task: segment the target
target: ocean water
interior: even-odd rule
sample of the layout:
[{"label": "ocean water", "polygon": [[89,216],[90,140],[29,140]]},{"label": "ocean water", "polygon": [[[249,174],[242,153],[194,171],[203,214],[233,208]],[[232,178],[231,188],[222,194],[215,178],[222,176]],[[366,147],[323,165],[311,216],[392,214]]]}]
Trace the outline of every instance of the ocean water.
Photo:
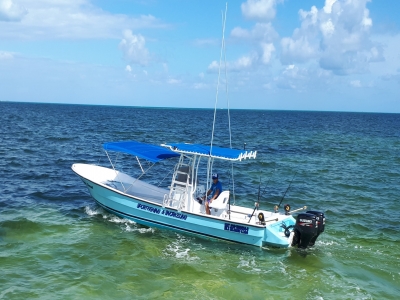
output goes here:
[{"label": "ocean water", "polygon": [[[312,249],[304,250],[293,249],[259,248],[212,240],[208,240],[164,230],[149,228],[107,213],[97,206],[78,177],[71,170],[71,165],[78,162],[108,165],[100,144],[105,142],[132,139],[150,143],[177,142],[210,143],[214,110],[174,109],[20,103],[0,102],[0,299],[299,299],[397,299],[400,294],[400,211],[400,114],[230,110],[233,147],[259,151],[257,159],[239,163],[235,167],[236,204],[252,206],[257,198],[257,186],[262,185],[261,207],[272,210],[291,184],[282,203],[290,203],[293,209],[306,205],[311,209],[324,211],[327,218],[325,231]],[[220,109],[217,113],[214,144],[228,146],[227,111]],[[161,172],[147,179],[157,182],[165,175]],[[220,168],[219,172],[223,184],[228,172]]]}]

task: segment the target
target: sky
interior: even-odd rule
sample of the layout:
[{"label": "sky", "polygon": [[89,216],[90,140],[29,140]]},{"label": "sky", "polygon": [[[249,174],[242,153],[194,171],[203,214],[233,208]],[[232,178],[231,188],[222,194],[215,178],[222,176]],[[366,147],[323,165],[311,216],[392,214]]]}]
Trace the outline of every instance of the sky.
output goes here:
[{"label": "sky", "polygon": [[[245,1],[195,0],[0,0],[0,101],[38,102],[105,105],[200,108],[262,109],[373,112],[400,113],[400,0],[249,0]],[[227,6],[225,28],[222,24]],[[225,47],[221,47],[223,35]]]}]

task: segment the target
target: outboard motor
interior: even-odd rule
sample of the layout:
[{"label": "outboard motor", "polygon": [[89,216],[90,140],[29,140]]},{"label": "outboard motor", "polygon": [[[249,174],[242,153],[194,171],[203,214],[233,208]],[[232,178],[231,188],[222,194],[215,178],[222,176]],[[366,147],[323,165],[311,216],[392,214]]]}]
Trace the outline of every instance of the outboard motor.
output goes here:
[{"label": "outboard motor", "polygon": [[307,248],[312,240],[316,241],[315,240],[318,235],[318,226],[317,217],[315,214],[307,213],[302,213],[297,216],[296,223],[294,227],[294,235],[292,243],[292,247],[298,245],[299,248]]},{"label": "outboard motor", "polygon": [[305,213],[316,215],[317,223],[318,227],[318,231],[316,236],[312,239],[311,240],[309,246],[313,246],[314,245],[316,240],[320,234],[320,233],[324,232],[325,222],[325,217],[323,212],[315,211],[308,211]]}]

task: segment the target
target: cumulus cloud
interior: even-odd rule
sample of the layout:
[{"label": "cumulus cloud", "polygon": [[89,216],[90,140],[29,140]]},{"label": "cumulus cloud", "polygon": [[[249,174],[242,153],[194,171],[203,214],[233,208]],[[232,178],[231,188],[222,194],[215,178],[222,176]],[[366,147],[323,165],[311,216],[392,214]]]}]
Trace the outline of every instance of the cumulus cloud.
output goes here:
[{"label": "cumulus cloud", "polygon": [[271,20],[275,17],[276,13],[276,5],[278,1],[279,0],[248,0],[244,3],[242,3],[241,8],[242,13],[246,18],[250,19],[254,19],[258,20],[267,21]]},{"label": "cumulus cloud", "polygon": [[332,12],[332,8],[333,4],[337,1],[335,0],[326,0],[325,2],[325,6],[323,8],[324,12],[328,14],[330,14]]},{"label": "cumulus cloud", "polygon": [[277,39],[279,36],[278,34],[270,23],[256,23],[254,27],[250,30],[243,29],[240,27],[235,27],[231,32],[231,37],[233,38],[246,40],[250,40],[267,42],[271,42]]},{"label": "cumulus cloud", "polygon": [[234,64],[233,63],[231,67],[238,70],[245,68],[250,68],[252,65],[254,61],[254,57],[248,56],[241,56]]},{"label": "cumulus cloud", "polygon": [[138,34],[137,35],[133,34],[131,30],[124,30],[124,38],[120,41],[119,47],[122,52],[124,56],[125,60],[132,64],[137,64],[143,66],[148,64],[150,60],[150,55],[148,50],[145,45],[145,39],[142,35]]},{"label": "cumulus cloud", "polygon": [[304,70],[300,70],[298,66],[292,65],[290,65],[285,68],[280,77],[274,79],[278,88],[285,89],[294,89],[298,86],[297,82],[302,80],[304,76],[303,74]]},{"label": "cumulus cloud", "polygon": [[283,38],[281,41],[281,60],[283,64],[289,64],[297,62],[298,63],[305,62],[310,59],[314,58],[318,52],[315,46],[311,44],[307,36],[301,36],[295,39],[289,38]]},{"label": "cumulus cloud", "polygon": [[[247,46],[250,44],[253,48],[250,52],[241,56],[235,60],[228,62],[226,66],[229,71],[237,72],[244,71],[254,68],[260,65],[270,65],[272,61],[274,53],[276,50],[274,43],[279,39],[279,35],[270,22],[275,16],[277,3],[283,0],[247,0],[246,2],[241,4],[242,13],[245,18],[257,20],[254,26],[250,29],[245,29],[241,27],[234,27],[231,31],[230,38],[237,43],[241,43]],[[219,65],[218,61],[212,61],[207,68],[208,72],[214,72],[218,71]]]},{"label": "cumulus cloud", "polygon": [[26,8],[12,0],[0,0],[0,21],[20,21],[28,12]]},{"label": "cumulus cloud", "polygon": [[214,71],[218,71],[219,67],[219,63],[216,61],[212,61],[210,65],[208,66],[208,70],[212,72]]},{"label": "cumulus cloud", "polygon": [[300,10],[299,13],[301,20],[301,27],[296,29],[291,37],[282,38],[281,43],[281,62],[285,64],[302,63],[310,60],[317,59],[321,68],[332,71],[336,74],[341,75],[356,73],[364,73],[368,71],[369,62],[383,61],[383,48],[378,44],[373,42],[370,37],[370,30],[373,24],[372,20],[369,16],[369,11],[366,6],[370,0],[326,0],[323,9],[318,9],[314,6],[308,11]]},{"label": "cumulus cloud", "polygon": [[272,55],[275,50],[275,48],[273,44],[271,43],[261,43],[262,52],[261,61],[264,64],[269,64],[271,60]]},{"label": "cumulus cloud", "polygon": [[274,78],[273,82],[278,88],[283,89],[290,89],[295,90],[298,92],[302,92],[308,90],[314,90],[321,86],[325,87],[328,82],[332,81],[333,76],[331,72],[321,69],[314,64],[305,66],[301,66],[292,64],[285,67],[279,75]]},{"label": "cumulus cloud", "polygon": [[[240,27],[235,27],[231,32],[231,38],[241,41],[247,44],[250,42],[256,47],[252,53],[243,56],[234,62],[230,62],[229,65],[230,70],[237,71],[244,70],[257,65],[258,63],[266,65],[271,64],[272,56],[276,49],[273,42],[277,40],[279,36],[278,34],[270,23],[256,23],[254,27],[250,30],[244,29]],[[216,67],[210,64],[209,69],[210,71],[211,67]]]}]

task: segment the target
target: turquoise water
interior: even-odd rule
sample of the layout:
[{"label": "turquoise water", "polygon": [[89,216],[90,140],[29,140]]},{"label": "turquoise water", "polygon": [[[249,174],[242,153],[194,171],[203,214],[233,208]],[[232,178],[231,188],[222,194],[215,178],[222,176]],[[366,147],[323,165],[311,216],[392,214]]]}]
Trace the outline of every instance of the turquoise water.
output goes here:
[{"label": "turquoise water", "polygon": [[[0,217],[0,299],[150,299],[154,298],[177,299],[376,299],[397,299],[400,293],[399,204],[400,186],[400,114],[259,111],[231,110],[232,133],[234,147],[258,150],[257,160],[238,163],[235,173],[236,203],[253,206],[260,177],[265,191],[260,205],[269,210],[279,202],[293,177],[293,182],[283,201],[295,208],[304,206],[325,212],[327,219],[326,229],[313,248],[305,251],[294,249],[259,248],[200,238],[142,226],[107,213],[96,205],[77,176],[69,168],[77,162],[107,165],[101,146],[103,142],[132,139],[152,143],[189,141],[209,144],[213,110],[167,109],[15,103],[1,102],[0,169],[1,178]],[[218,112],[215,142],[221,146],[228,145],[226,110]],[[221,181],[227,177],[228,171],[220,170]],[[159,181],[157,174],[148,180]]]}]

